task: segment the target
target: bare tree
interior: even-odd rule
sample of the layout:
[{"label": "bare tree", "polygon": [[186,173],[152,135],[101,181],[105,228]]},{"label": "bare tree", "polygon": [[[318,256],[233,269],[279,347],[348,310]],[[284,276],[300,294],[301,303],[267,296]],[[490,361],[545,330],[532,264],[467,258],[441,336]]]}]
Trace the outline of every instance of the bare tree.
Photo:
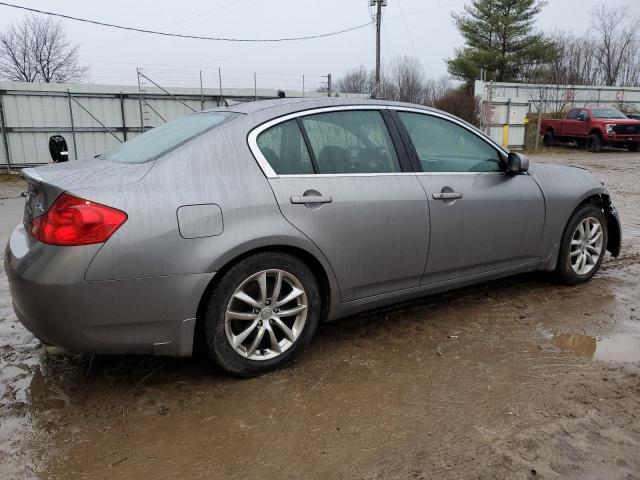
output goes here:
[{"label": "bare tree", "polygon": [[557,56],[543,69],[533,72],[528,81],[539,83],[546,83],[562,85],[596,85],[600,83],[600,69],[596,59],[596,53],[594,43],[585,36],[577,37],[571,33],[557,32],[551,37],[557,46]]},{"label": "bare tree", "polygon": [[347,93],[368,94],[372,92],[374,83],[375,75],[373,71],[369,71],[362,65],[359,67],[349,71],[341,78],[336,83],[336,89],[340,92]]},{"label": "bare tree", "polygon": [[[396,57],[391,64],[389,79],[392,98],[396,100],[414,103],[424,103],[424,84],[425,80],[424,71],[422,66],[417,58],[408,56]],[[389,93],[386,97],[389,98]]]},{"label": "bare tree", "polygon": [[[617,84],[624,86],[640,86],[640,40],[637,35],[634,35],[631,46],[627,51],[622,61]],[[631,24],[632,32],[635,33],[640,26],[640,21],[637,21]]]},{"label": "bare tree", "polygon": [[447,76],[443,76],[437,79],[427,79],[424,83],[423,89],[424,89],[423,97],[425,105],[434,107],[441,99],[449,94],[454,89],[451,81]]},{"label": "bare tree", "polygon": [[617,85],[620,81],[626,66],[631,59],[635,59],[637,64],[637,49],[638,45],[636,32],[639,26],[638,19],[631,22],[626,21],[628,9],[624,8],[613,8],[602,3],[591,11],[592,21],[592,27],[595,34],[594,43],[596,56],[595,57],[600,67],[604,83],[609,86]]},{"label": "bare tree", "polygon": [[37,81],[38,75],[38,71],[36,63],[32,53],[32,37],[31,30],[27,20],[19,25],[11,24],[5,32],[0,33],[0,78],[16,81],[27,82],[33,82]]},{"label": "bare tree", "polygon": [[441,98],[449,94],[454,88],[449,78],[445,76],[435,79],[425,79],[423,68],[416,57],[395,57],[388,69],[386,67],[381,73],[381,80],[379,88],[375,89],[375,71],[369,71],[363,66],[347,71],[344,76],[336,81],[337,90],[344,93],[353,93],[370,94],[380,98],[418,103],[433,106]]},{"label": "bare tree", "polygon": [[556,46],[554,57],[541,63],[528,65],[523,71],[522,77],[524,81],[531,83],[551,84],[564,86],[581,85],[636,86],[640,85],[640,41],[637,32],[640,27],[640,20],[629,18],[625,13],[630,10],[626,8],[617,8],[602,4],[591,11],[591,26],[585,34],[577,36],[571,33],[559,32],[553,33],[550,39]]},{"label": "bare tree", "polygon": [[26,17],[20,24],[11,24],[5,32],[0,33],[0,78],[11,80],[27,82],[36,82],[57,83],[81,80],[87,75],[87,68],[80,65],[78,55],[78,46],[72,45],[65,34],[62,22],[35,16]]}]

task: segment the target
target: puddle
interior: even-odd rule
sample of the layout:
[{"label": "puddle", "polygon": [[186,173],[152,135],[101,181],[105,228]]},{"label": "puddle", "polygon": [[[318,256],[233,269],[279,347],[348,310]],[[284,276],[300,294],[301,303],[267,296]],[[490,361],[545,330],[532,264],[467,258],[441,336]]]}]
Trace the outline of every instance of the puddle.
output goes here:
[{"label": "puddle", "polygon": [[632,363],[640,363],[640,336],[624,334],[615,334],[598,338],[585,335],[559,335],[554,337],[554,343],[560,349],[573,352],[581,356],[595,360],[609,362]]}]

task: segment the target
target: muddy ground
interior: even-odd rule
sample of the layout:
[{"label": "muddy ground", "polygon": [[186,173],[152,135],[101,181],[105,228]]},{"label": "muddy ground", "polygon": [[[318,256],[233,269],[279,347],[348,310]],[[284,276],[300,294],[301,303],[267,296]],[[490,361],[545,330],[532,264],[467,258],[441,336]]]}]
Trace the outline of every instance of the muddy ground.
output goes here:
[{"label": "muddy ground", "polygon": [[[559,286],[547,274],[528,274],[436,296],[322,326],[316,339],[299,360],[283,370],[258,378],[242,381],[214,372],[197,360],[80,355],[49,358],[36,340],[14,319],[5,274],[0,272],[0,478],[149,478],[372,479],[469,478],[530,479],[535,478],[640,479],[640,155],[623,152],[590,153],[561,149],[530,157],[536,161],[556,161],[587,166],[609,186],[624,223],[623,255],[617,259],[607,258],[600,273],[591,282],[577,287]],[[3,243],[21,215],[20,181],[0,181],[0,239]]]}]

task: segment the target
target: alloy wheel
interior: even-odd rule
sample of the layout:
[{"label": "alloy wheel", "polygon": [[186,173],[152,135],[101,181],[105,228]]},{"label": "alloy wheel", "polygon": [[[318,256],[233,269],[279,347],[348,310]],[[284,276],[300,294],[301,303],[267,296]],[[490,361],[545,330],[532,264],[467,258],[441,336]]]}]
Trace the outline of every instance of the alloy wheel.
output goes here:
[{"label": "alloy wheel", "polygon": [[599,220],[593,217],[588,217],[581,221],[572,236],[570,248],[570,261],[573,271],[579,275],[585,275],[593,270],[601,257],[603,248],[603,229]]},{"label": "alloy wheel", "polygon": [[308,308],[307,295],[301,282],[291,273],[276,268],[255,273],[242,282],[231,297],[225,312],[225,331],[228,341],[238,354],[247,359],[260,361],[274,358],[282,354],[292,346],[303,331],[306,321]]}]

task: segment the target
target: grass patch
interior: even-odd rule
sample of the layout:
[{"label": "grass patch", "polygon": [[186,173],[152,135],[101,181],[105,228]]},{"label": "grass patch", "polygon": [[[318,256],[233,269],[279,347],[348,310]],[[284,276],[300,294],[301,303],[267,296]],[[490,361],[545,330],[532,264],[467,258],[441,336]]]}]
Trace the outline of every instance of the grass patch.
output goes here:
[{"label": "grass patch", "polygon": [[2,172],[4,173],[0,173],[0,183],[7,184],[17,184],[25,182],[23,178],[20,174],[16,173],[10,173]]}]

